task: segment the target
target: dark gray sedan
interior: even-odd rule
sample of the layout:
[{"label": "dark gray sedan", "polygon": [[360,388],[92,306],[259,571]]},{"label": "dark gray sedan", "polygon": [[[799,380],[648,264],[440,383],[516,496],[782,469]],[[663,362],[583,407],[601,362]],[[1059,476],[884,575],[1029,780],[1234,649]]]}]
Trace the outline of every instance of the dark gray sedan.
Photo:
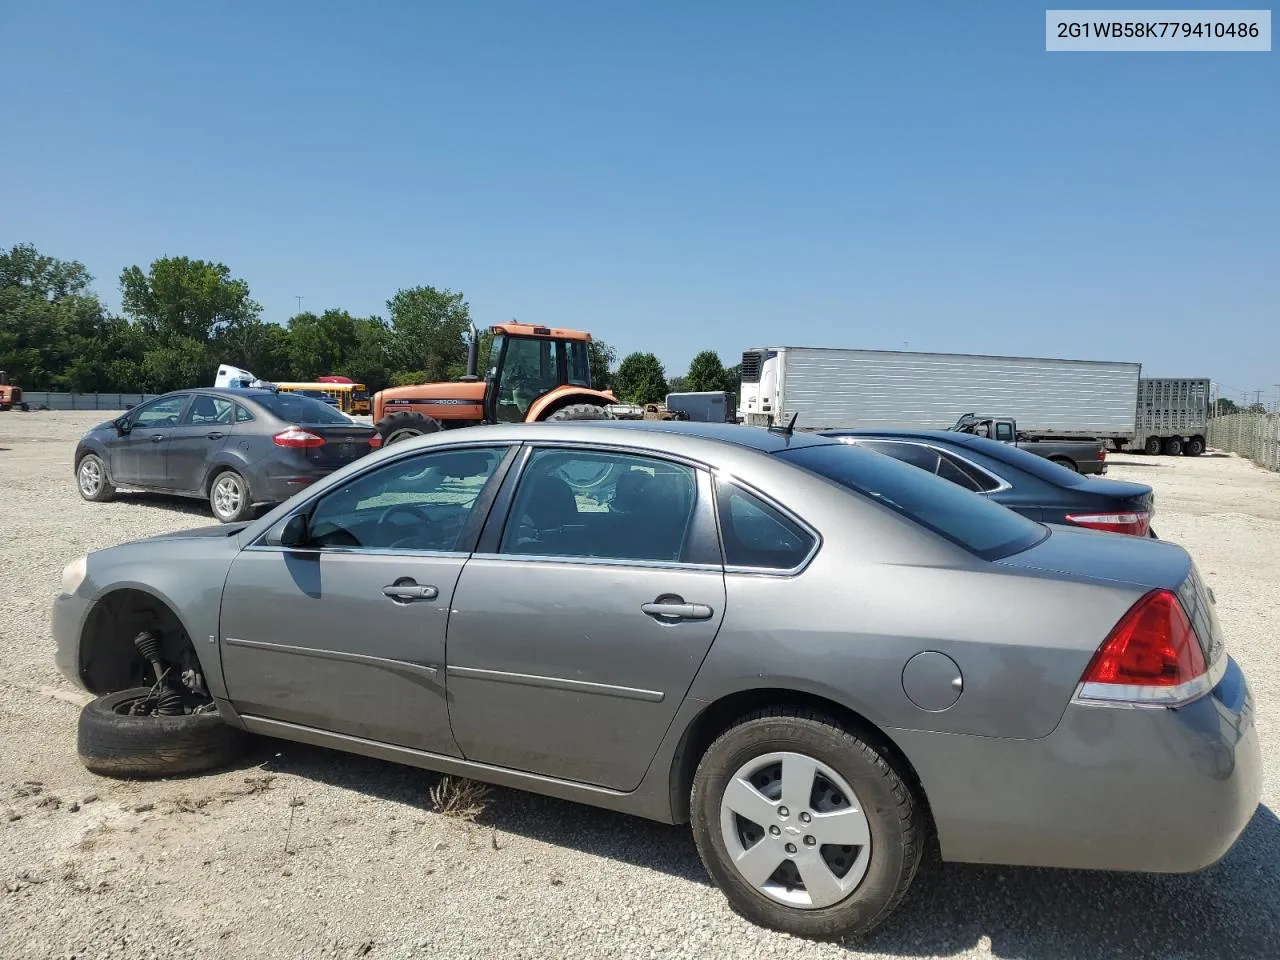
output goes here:
[{"label": "dark gray sedan", "polygon": [[208,499],[215,517],[225,523],[248,519],[258,505],[279,503],[310,484],[381,445],[380,437],[372,426],[356,423],[329,405],[311,398],[266,390],[236,390],[212,388],[174,392],[160,396],[90,430],[78,443],[73,463],[80,496],[89,501],[108,501],[120,487]]},{"label": "dark gray sedan", "polygon": [[1185,550],[1160,541],[1043,525],[897,460],[829,439],[711,423],[560,423],[471,427],[400,443],[340,469],[251,524],[175,533],[96,552],[68,564],[52,618],[63,674],[100,696],[81,712],[78,751],[89,770],[128,777],[189,772],[230,760],[248,732],[301,741],[539,792],[673,823],[689,821],[707,870],[739,913],[769,927],[818,938],[867,931],[886,917],[905,896],[932,835],[944,860],[1137,871],[1194,872],[1219,860],[1244,829],[1260,800],[1260,754],[1248,684],[1225,648],[1210,594]]}]

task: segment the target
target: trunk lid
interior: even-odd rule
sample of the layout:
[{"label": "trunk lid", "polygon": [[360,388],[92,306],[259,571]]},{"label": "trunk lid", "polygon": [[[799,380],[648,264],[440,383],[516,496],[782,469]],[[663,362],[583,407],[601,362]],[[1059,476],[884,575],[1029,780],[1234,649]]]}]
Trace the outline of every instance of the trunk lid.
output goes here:
[{"label": "trunk lid", "polygon": [[325,443],[321,446],[299,448],[298,453],[303,454],[312,465],[336,469],[373,451],[368,441],[378,433],[374,427],[353,422],[346,425],[324,424],[299,424],[300,428],[323,439]]},{"label": "trunk lid", "polygon": [[1154,491],[1150,485],[1097,477],[1088,477],[1084,483],[1073,488],[1073,492],[1089,494],[1114,504],[1118,508],[1133,510],[1143,510],[1149,513],[1154,512]]}]

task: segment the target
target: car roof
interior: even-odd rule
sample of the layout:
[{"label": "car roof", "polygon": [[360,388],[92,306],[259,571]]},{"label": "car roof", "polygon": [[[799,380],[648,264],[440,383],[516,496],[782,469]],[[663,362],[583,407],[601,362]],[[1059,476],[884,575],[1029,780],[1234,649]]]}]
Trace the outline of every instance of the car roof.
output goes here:
[{"label": "car roof", "polygon": [[[833,441],[816,433],[796,432],[792,433],[764,428],[730,423],[716,423],[689,421],[634,420],[599,420],[595,421],[574,421],[575,424],[589,425],[594,429],[637,431],[668,434],[726,443],[766,453],[805,447],[830,445]],[[554,425],[553,424],[526,424],[526,428]]]},{"label": "car roof", "polygon": [[968,445],[967,441],[978,439],[971,434],[947,430],[899,428],[856,428],[824,431],[823,435],[828,437],[855,436],[908,439],[934,440],[942,442],[950,442]]}]

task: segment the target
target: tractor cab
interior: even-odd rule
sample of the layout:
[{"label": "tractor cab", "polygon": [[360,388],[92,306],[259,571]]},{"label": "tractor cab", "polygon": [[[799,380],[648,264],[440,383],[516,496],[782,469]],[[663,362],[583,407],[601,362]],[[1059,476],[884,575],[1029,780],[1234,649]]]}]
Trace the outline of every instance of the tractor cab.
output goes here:
[{"label": "tractor cab", "polygon": [[505,324],[490,327],[493,335],[489,368],[485,378],[485,415],[489,422],[525,422],[533,405],[561,387],[592,388],[588,347],[591,335],[577,331],[520,324]]}]

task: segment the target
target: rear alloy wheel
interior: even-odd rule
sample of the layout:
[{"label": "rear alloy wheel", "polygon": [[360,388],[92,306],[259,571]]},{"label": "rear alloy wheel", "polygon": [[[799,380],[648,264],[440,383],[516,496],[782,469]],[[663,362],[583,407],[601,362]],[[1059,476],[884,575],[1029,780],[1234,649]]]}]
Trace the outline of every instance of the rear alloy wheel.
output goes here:
[{"label": "rear alloy wheel", "polygon": [[695,775],[691,804],[694,837],[703,863],[735,911],[756,924],[800,936],[821,938],[865,934],[885,919],[901,902],[916,875],[923,849],[924,819],[911,789],[877,747],[825,717],[805,711],[774,709],[755,714],[724,733],[705,753]]},{"label": "rear alloy wheel", "polygon": [[1148,437],[1144,444],[1144,452],[1149,455],[1155,456],[1161,454],[1163,447],[1163,443],[1161,438],[1157,437]]},{"label": "rear alloy wheel", "polygon": [[571,404],[556,411],[545,419],[548,421],[601,420],[611,420],[616,419],[608,409],[602,406],[583,404]]},{"label": "rear alloy wheel", "polygon": [[402,441],[437,432],[441,429],[441,424],[433,418],[419,413],[405,412],[387,415],[374,426],[382,437],[384,447]]},{"label": "rear alloy wheel", "polygon": [[222,523],[233,523],[248,520],[252,516],[253,507],[247,483],[239,474],[232,470],[226,470],[219,474],[211,484],[209,498],[212,510],[216,518]]},{"label": "rear alloy wheel", "polygon": [[172,715],[145,713],[141,709],[154,697],[152,688],[142,687],[103,695],[90,702],[81,712],[78,730],[78,754],[84,766],[93,773],[108,776],[130,778],[162,777],[200,772],[227,765],[244,751],[249,738],[245,733],[224,723],[211,703],[195,712]]},{"label": "rear alloy wheel", "polygon": [[1183,440],[1179,437],[1170,437],[1165,440],[1164,445],[1164,451],[1167,455],[1174,456],[1181,455],[1184,447]]},{"label": "rear alloy wheel", "polygon": [[1197,457],[1203,454],[1206,448],[1205,441],[1200,437],[1192,437],[1187,443],[1183,452],[1188,456]]},{"label": "rear alloy wheel", "polygon": [[79,462],[76,473],[77,487],[83,499],[93,502],[103,502],[112,499],[116,490],[108,477],[105,462],[95,454],[87,454]]}]

